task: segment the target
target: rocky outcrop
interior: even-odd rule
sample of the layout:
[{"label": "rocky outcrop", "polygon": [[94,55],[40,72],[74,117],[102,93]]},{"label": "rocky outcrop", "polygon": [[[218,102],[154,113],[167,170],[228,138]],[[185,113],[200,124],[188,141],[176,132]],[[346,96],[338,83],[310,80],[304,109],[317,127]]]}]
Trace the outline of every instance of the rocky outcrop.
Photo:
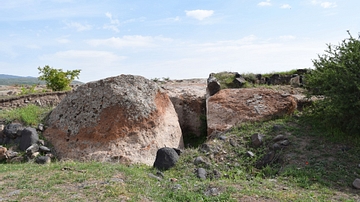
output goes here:
[{"label": "rocky outcrop", "polygon": [[207,99],[207,113],[208,135],[210,135],[214,132],[220,132],[225,131],[238,124],[242,123],[242,122],[266,120],[275,117],[293,113],[296,108],[296,103],[292,96],[288,95],[283,95],[271,89],[257,88],[245,88],[241,89],[227,89],[221,90],[216,94]]},{"label": "rocky outcrop", "polygon": [[183,147],[183,141],[177,115],[173,106],[167,94],[154,82],[139,76],[127,75],[122,75],[88,83],[79,87],[73,92],[67,95],[57,107],[53,111],[50,115],[47,121],[48,128],[44,132],[45,137],[51,142],[54,147],[59,158],[68,158],[82,160],[89,160],[143,163],[150,165],[154,162],[157,150],[165,146],[176,148]]},{"label": "rocky outcrop", "polygon": [[203,128],[206,127],[202,118],[206,116],[206,106],[205,102],[206,84],[206,79],[190,79],[188,80],[178,80],[162,84],[162,86],[166,91],[170,98],[174,106],[179,119],[179,123],[184,137],[187,136],[198,136],[204,135]]}]

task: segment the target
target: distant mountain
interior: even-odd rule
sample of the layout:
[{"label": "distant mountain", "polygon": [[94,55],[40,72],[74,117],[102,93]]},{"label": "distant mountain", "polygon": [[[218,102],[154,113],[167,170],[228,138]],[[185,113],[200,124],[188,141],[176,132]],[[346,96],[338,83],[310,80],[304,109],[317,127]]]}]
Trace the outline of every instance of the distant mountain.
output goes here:
[{"label": "distant mountain", "polygon": [[0,74],[0,79],[7,79],[22,78],[36,78],[34,77],[25,77],[12,75],[2,74]]},{"label": "distant mountain", "polygon": [[[26,85],[41,84],[45,84],[45,82],[43,81],[38,80],[38,78],[36,77],[27,76],[27,77],[11,75],[4,74],[0,74],[0,85]],[[73,81],[73,84],[82,84],[82,82],[78,81]]]}]

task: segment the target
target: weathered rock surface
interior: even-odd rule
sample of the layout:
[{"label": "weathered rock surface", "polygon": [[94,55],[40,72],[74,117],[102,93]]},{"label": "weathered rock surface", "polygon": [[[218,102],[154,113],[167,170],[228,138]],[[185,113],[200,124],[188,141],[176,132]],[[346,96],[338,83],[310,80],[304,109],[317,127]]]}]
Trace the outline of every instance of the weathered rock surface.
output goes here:
[{"label": "weathered rock surface", "polygon": [[191,79],[187,80],[176,80],[171,82],[167,82],[161,85],[167,92],[172,102],[177,113],[179,119],[179,123],[182,130],[183,135],[186,136],[192,135],[199,136],[203,135],[202,127],[205,121],[200,119],[206,116],[206,106],[205,102],[206,86],[206,79]]},{"label": "weathered rock surface", "polygon": [[11,139],[15,139],[20,136],[21,136],[20,134],[21,130],[23,130],[24,126],[23,128],[22,124],[18,123],[13,123],[6,125],[6,126],[3,131],[4,135],[5,133],[6,138]]},{"label": "weathered rock surface", "polygon": [[207,113],[208,135],[215,131],[225,131],[238,124],[243,122],[267,120],[275,117],[293,113],[297,106],[295,100],[289,95],[283,95],[271,89],[257,88],[244,88],[240,89],[227,89],[221,90],[216,94],[207,99]]},{"label": "weathered rock surface", "polygon": [[38,133],[37,132],[35,128],[27,127],[21,131],[21,136],[19,145],[19,149],[23,151],[24,151],[29,147],[32,145],[37,143],[39,139]]},{"label": "weathered rock surface", "polygon": [[220,84],[215,77],[214,78],[212,74],[211,73],[207,81],[207,87],[206,89],[207,93],[206,91],[207,96],[212,96],[218,92],[219,92],[221,88]]},{"label": "weathered rock surface", "polygon": [[150,165],[154,162],[157,150],[165,146],[170,147],[179,148],[183,147],[183,141],[177,115],[173,106],[167,94],[154,82],[139,76],[127,75],[121,75],[116,77],[112,77],[94,82],[87,83],[79,87],[74,91],[66,96],[58,106],[53,111],[47,121],[48,128],[45,130],[44,135],[50,143],[54,146],[56,154],[59,158],[67,158],[83,160],[90,160],[122,162],[144,163]]}]

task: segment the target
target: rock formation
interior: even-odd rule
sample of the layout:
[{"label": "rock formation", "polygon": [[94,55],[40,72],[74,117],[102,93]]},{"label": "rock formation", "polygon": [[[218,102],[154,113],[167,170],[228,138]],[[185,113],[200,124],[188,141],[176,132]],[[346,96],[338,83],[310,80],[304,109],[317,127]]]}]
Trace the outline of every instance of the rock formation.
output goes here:
[{"label": "rock formation", "polygon": [[156,153],[159,148],[165,147],[170,147],[179,148],[183,147],[183,141],[177,115],[171,102],[167,94],[154,82],[139,76],[127,75],[121,75],[116,77],[112,77],[94,82],[88,83],[79,87],[74,91],[66,96],[50,115],[47,121],[47,128],[44,133],[47,140],[51,142],[56,151],[56,155],[60,158],[68,158],[82,160],[89,160],[143,163],[150,165],[154,162]]},{"label": "rock formation", "polygon": [[206,87],[207,87],[205,79],[190,79],[188,80],[179,80],[172,82],[167,82],[161,85],[167,92],[174,106],[178,116],[181,129],[184,136],[194,136],[198,137],[204,135],[203,128],[207,126],[201,118],[206,116],[205,99]]},{"label": "rock formation", "polygon": [[207,99],[207,113],[208,135],[215,131],[223,132],[234,126],[243,122],[266,120],[275,117],[293,113],[296,108],[296,101],[289,95],[283,95],[271,89],[259,88],[244,88],[240,89],[227,89],[221,90],[216,94]]}]

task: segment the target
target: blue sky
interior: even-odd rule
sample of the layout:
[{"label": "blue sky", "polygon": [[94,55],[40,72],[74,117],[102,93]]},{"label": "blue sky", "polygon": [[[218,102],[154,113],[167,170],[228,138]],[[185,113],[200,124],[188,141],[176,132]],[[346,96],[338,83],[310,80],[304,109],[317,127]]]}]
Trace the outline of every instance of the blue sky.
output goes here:
[{"label": "blue sky", "polygon": [[316,59],[318,54],[323,54],[327,43],[336,44],[348,37],[347,29],[356,37],[360,31],[360,1],[354,0],[225,0],[134,0],[128,1],[118,0],[0,0],[0,73],[24,76],[39,76],[37,68],[49,65],[54,68],[66,70],[81,69],[80,81],[86,82],[123,74],[141,75],[147,78],[168,78],[172,79],[205,78],[212,72],[231,71],[242,73],[266,73],[312,67],[311,59]]}]

